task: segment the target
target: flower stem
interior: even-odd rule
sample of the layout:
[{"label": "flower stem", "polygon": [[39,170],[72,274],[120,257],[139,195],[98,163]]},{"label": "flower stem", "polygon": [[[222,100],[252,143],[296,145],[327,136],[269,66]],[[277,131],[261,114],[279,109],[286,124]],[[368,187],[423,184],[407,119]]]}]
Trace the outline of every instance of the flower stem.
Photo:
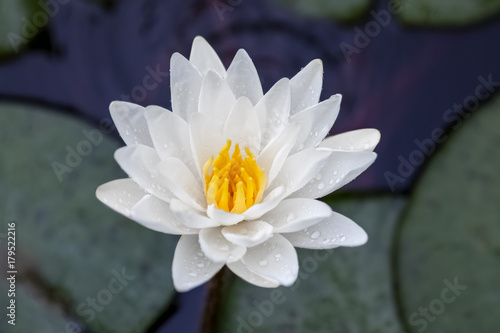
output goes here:
[{"label": "flower stem", "polygon": [[208,289],[206,299],[204,312],[202,322],[201,333],[213,333],[216,329],[215,325],[217,324],[217,315],[220,304],[223,288],[228,276],[228,271],[226,265],[208,282]]}]

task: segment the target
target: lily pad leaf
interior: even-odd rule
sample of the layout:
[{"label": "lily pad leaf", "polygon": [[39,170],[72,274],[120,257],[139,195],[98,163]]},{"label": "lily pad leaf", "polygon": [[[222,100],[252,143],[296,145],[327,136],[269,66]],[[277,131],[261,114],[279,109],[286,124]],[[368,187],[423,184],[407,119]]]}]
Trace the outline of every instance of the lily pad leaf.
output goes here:
[{"label": "lily pad leaf", "polygon": [[[0,215],[16,227],[16,263],[19,307],[17,314],[20,325],[16,327],[17,332],[28,332],[35,328],[44,328],[43,332],[66,332],[66,325],[79,325],[82,331],[118,333],[143,332],[150,328],[169,306],[175,293],[171,276],[171,264],[177,237],[151,231],[123,217],[101,204],[94,195],[97,186],[113,179],[126,177],[113,159],[113,153],[121,144],[105,135],[110,132],[109,121],[106,126],[93,126],[71,117],[42,108],[2,103],[0,107],[0,139],[3,144],[0,153]],[[9,333],[11,328],[3,319],[0,325],[0,331]],[[2,281],[6,280],[6,269],[2,269],[0,276]],[[6,293],[1,293],[2,300],[8,301]],[[6,242],[2,242],[0,246],[5,250]]]},{"label": "lily pad leaf", "polygon": [[408,324],[414,331],[437,332],[495,332],[500,325],[500,213],[499,205],[500,193],[500,157],[498,150],[500,139],[498,128],[500,121],[500,97],[483,106],[467,119],[454,132],[450,133],[449,138],[432,158],[412,197],[403,221],[397,249],[399,269],[400,296],[404,317],[408,319]]},{"label": "lily pad leaf", "polygon": [[431,26],[461,26],[476,23],[494,16],[500,13],[500,0],[443,0],[439,1],[429,0],[397,0],[401,7],[401,12],[399,16],[404,23],[412,25]]},{"label": "lily pad leaf", "polygon": [[354,0],[350,1],[334,0],[312,0],[308,1],[298,0],[275,0],[276,2],[288,7],[297,12],[305,16],[311,17],[331,19],[345,23],[358,21],[360,19],[368,12],[371,4],[371,0]]},{"label": "lily pad leaf", "polygon": [[43,1],[33,0],[2,0],[0,3],[0,58],[14,55],[20,52],[23,48],[27,46],[30,40],[34,38],[47,24],[50,18],[50,12],[45,5]]}]

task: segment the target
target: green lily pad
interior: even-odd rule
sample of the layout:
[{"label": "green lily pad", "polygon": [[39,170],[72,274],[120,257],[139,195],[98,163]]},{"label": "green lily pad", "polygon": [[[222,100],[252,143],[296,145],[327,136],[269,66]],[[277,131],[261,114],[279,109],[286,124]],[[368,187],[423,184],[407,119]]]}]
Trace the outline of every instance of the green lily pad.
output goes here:
[{"label": "green lily pad", "polygon": [[357,21],[367,14],[371,4],[371,0],[354,0],[350,1],[334,0],[312,0],[308,1],[298,0],[274,0],[278,3],[290,8],[295,11],[305,16],[311,17],[331,19],[345,23]]},{"label": "green lily pad", "polygon": [[449,138],[433,157],[421,179],[409,204],[407,213],[403,222],[397,250],[399,266],[400,296],[404,318],[408,319],[407,326],[415,332],[438,333],[477,332],[497,332],[500,325],[500,158],[498,152],[500,137],[498,126],[500,122],[500,98],[497,97],[478,110],[470,118],[462,120],[462,125],[450,133]]},{"label": "green lily pad", "polygon": [[366,245],[354,248],[341,248],[319,251],[298,249],[300,267],[298,281],[291,287],[281,287],[277,289],[267,289],[256,287],[232,275],[224,290],[218,315],[215,332],[257,332],[262,333],[287,332],[326,332],[330,333],[363,332],[401,332],[394,303],[391,278],[390,256],[393,233],[398,216],[404,205],[404,200],[396,196],[376,196],[350,197],[328,200],[333,209],[351,218],[362,226],[371,237]]},{"label": "green lily pad", "polygon": [[[16,224],[16,260],[18,295],[17,321],[22,324],[12,327],[1,320],[0,331],[17,332],[33,331],[27,328],[44,328],[44,332],[65,332],[67,324],[76,323],[92,332],[144,332],[168,308],[175,293],[171,277],[171,264],[177,237],[151,231],[117,214],[99,202],[94,195],[97,186],[113,179],[126,177],[113,159],[113,153],[121,144],[103,134],[109,131],[109,127],[92,126],[68,116],[41,108],[5,103],[0,105],[0,139],[3,144],[0,155],[0,217]],[[3,254],[7,244],[4,236],[0,246]],[[5,282],[6,269],[1,270],[0,279]],[[0,299],[4,305],[8,296],[2,292]],[[4,224],[0,232],[6,233],[8,228]],[[60,164],[56,173],[54,161]]]},{"label": "green lily pad", "polygon": [[500,13],[500,0],[442,0],[438,1],[432,0],[397,0],[402,7],[399,16],[404,23],[413,25],[432,26],[461,26],[479,22],[494,16]]},{"label": "green lily pad", "polygon": [[[29,41],[35,37],[47,24],[51,16],[50,7],[46,7],[42,1],[34,0],[2,0],[0,3],[0,58],[15,55],[28,45]],[[55,0],[54,2],[58,4]]]}]

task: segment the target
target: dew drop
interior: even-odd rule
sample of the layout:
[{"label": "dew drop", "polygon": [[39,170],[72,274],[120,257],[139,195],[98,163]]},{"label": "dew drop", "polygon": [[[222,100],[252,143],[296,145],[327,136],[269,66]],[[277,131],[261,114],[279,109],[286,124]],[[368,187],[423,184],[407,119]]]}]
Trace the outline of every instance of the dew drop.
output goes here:
[{"label": "dew drop", "polygon": [[329,182],[330,185],[334,183],[334,179],[330,179]]},{"label": "dew drop", "polygon": [[265,266],[269,263],[268,262],[267,260],[263,260],[259,262],[259,265],[261,266]]},{"label": "dew drop", "polygon": [[337,175],[338,171],[336,170],[334,170],[333,174],[336,175]]},{"label": "dew drop", "polygon": [[320,235],[320,232],[319,231],[315,231],[311,234],[311,238],[313,239],[317,239]]},{"label": "dew drop", "polygon": [[340,238],[340,242],[344,242],[346,240],[346,236],[344,235],[343,234]]},{"label": "dew drop", "polygon": [[289,222],[294,219],[296,218],[294,217],[296,217],[294,213],[289,213],[286,219],[287,222]]},{"label": "dew drop", "polygon": [[187,274],[192,277],[196,277],[199,275],[195,274],[197,273],[191,272]]},{"label": "dew drop", "polygon": [[325,188],[325,185],[322,181],[321,183],[319,183],[317,188],[319,189],[317,190],[321,190]]},{"label": "dew drop", "polygon": [[197,267],[202,268],[206,267],[205,266],[204,263],[199,263],[198,262]]}]

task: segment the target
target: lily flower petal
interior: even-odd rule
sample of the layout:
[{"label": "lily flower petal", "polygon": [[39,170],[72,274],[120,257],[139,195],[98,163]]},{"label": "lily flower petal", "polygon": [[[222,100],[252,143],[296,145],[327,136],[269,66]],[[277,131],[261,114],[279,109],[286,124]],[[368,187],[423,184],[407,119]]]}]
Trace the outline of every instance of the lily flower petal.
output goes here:
[{"label": "lily flower petal", "polygon": [[190,290],[204,283],[209,280],[224,266],[224,262],[214,262],[205,256],[199,244],[198,235],[185,235],[180,238],[175,251],[172,266],[172,272],[173,282],[176,289],[181,292]]},{"label": "lily flower petal", "polygon": [[114,101],[109,106],[111,117],[119,133],[126,145],[131,146],[139,144],[153,147],[153,143],[150,136],[146,119],[144,115],[145,108],[141,106],[131,103],[119,101]]},{"label": "lily flower petal", "polygon": [[377,145],[380,139],[380,132],[375,129],[360,129],[335,135],[327,138],[317,146],[327,148],[334,150],[342,150],[355,151],[362,150],[373,151]]},{"label": "lily flower petal", "polygon": [[260,287],[267,288],[274,288],[279,286],[280,284],[278,281],[265,277],[253,271],[246,265],[241,261],[237,261],[235,262],[227,264],[228,268],[235,274],[244,280],[250,283]]},{"label": "lily flower petal", "polygon": [[340,246],[348,246],[348,247],[364,245],[368,239],[366,232],[354,222],[348,218],[333,211],[329,217],[310,227],[300,231],[292,233],[286,233],[282,235],[289,240],[295,247],[314,249],[328,249]]},{"label": "lily flower petal", "polygon": [[248,98],[254,106],[256,105],[263,96],[262,86],[256,69],[251,59],[245,50],[239,49],[226,73],[226,80],[231,88],[236,98],[242,97],[243,96]]},{"label": "lily flower petal", "polygon": [[246,247],[252,247],[258,245],[262,243],[268,239],[273,235],[273,227],[269,224],[263,221],[245,221],[235,225],[229,226],[222,228],[222,235],[229,241],[234,244]]},{"label": "lily flower petal", "polygon": [[291,107],[290,114],[293,115],[318,103],[322,87],[323,69],[323,65],[321,60],[317,59],[312,61],[290,80],[291,90]]},{"label": "lily flower petal", "polygon": [[330,216],[332,212],[331,208],[326,204],[320,201],[304,198],[294,198],[292,199],[285,199],[274,209],[261,217],[262,220],[268,222],[274,228],[274,232],[279,233],[283,233],[296,232],[302,230],[311,226]]},{"label": "lily flower petal", "polygon": [[217,227],[215,228],[205,228],[200,231],[199,236],[199,240],[201,248],[205,254],[205,256],[216,262],[224,262],[222,263],[239,261],[246,252],[246,247],[237,245],[227,240],[221,233],[222,227]]},{"label": "lily flower petal", "polygon": [[296,250],[288,240],[281,235],[276,234],[265,242],[257,246],[247,249],[247,253],[242,257],[241,261],[252,271],[269,279],[274,280],[285,286],[291,286],[296,280],[298,273],[298,260]]},{"label": "lily flower petal", "polygon": [[369,151],[332,151],[322,168],[318,170],[314,178],[297,192],[293,193],[290,197],[301,198],[318,198],[327,195],[347,184],[368,168],[376,159],[376,153]]},{"label": "lily flower petal", "polygon": [[172,107],[174,113],[186,121],[188,121],[191,114],[198,111],[199,95],[202,83],[203,77],[197,69],[188,60],[178,53],[174,53],[171,58],[170,65],[170,81],[171,89]]},{"label": "lily flower petal", "polygon": [[208,42],[203,38],[198,36],[194,39],[189,60],[198,70],[203,76],[210,70],[214,71],[222,77],[225,77],[226,71],[220,59],[214,50]]}]

